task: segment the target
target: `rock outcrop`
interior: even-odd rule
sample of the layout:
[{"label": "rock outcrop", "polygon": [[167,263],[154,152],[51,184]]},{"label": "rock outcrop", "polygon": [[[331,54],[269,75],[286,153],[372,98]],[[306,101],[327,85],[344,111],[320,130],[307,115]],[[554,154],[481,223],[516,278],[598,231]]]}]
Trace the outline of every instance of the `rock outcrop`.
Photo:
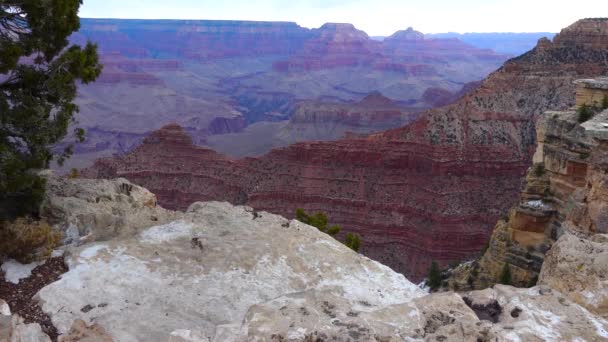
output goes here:
[{"label": "rock outcrop", "polygon": [[[579,113],[574,110],[560,112],[548,111],[538,124],[538,148],[534,157],[535,165],[529,170],[519,204],[513,208],[508,216],[498,222],[488,246],[488,250],[478,262],[468,263],[456,269],[451,280],[451,286],[462,289],[485,287],[498,282],[505,264],[509,265],[513,284],[520,286],[533,285],[539,280],[561,290],[565,293],[576,293],[574,300],[583,303],[585,294],[589,296],[603,280],[598,274],[602,274],[603,252],[593,240],[601,238],[593,235],[608,233],[608,196],[606,171],[608,167],[608,110],[599,113],[589,121],[579,124]],[[578,278],[579,275],[564,276],[565,269],[569,273],[590,272],[583,278],[599,284],[582,284],[571,278]],[[605,295],[597,292],[598,302],[592,305],[587,303],[590,310],[601,311],[606,302]],[[582,254],[562,255],[563,244],[577,246]],[[599,265],[583,261],[596,253]],[[565,235],[549,253],[549,249],[561,236]],[[566,248],[571,252],[577,249],[573,246]],[[595,104],[581,102],[578,106]],[[569,285],[559,286],[559,281]],[[584,88],[578,91],[588,91]]]},{"label": "rock outcrop", "polygon": [[[261,157],[232,160],[188,144],[177,145],[170,136],[178,133],[175,129],[159,131],[153,143],[145,143],[131,153],[119,158],[101,160],[87,172],[87,176],[104,178],[123,177],[145,186],[158,195],[160,203],[171,208],[185,208],[194,200],[222,200],[292,217],[296,208],[327,212],[332,221],[363,236],[363,253],[417,280],[423,277],[432,259],[443,264],[475,257],[487,241],[498,218],[504,215],[517,199],[523,174],[530,164],[535,144],[535,122],[546,109],[568,109],[574,102],[574,79],[593,76],[608,71],[608,50],[588,48],[582,35],[573,37],[569,47],[563,47],[568,38],[559,38],[560,45],[547,41],[525,55],[510,61],[489,77],[477,88],[452,105],[427,112],[408,126],[363,138],[330,142],[302,143],[275,150]],[[565,34],[587,24],[583,20],[564,30]],[[599,21],[604,29],[608,35],[608,21]]]},{"label": "rock outcrop", "polygon": [[[62,247],[69,270],[58,280],[42,289],[35,297],[61,334],[58,341],[151,341],[229,342],[234,341],[407,341],[514,341],[570,340],[601,341],[608,339],[608,321],[592,313],[548,285],[525,290],[502,286],[476,292],[428,294],[391,269],[354,252],[318,229],[296,221],[246,207],[217,202],[195,203],[185,212],[172,212],[173,220],[165,223],[153,223],[141,216],[138,208],[148,207],[149,192],[124,180],[94,181],[76,179],[60,180],[48,175],[49,182],[56,185],[47,192],[47,204],[69,202],[74,215],[106,207],[121,208],[132,207],[135,211],[115,210],[123,221],[135,224],[109,239],[95,237],[87,242],[80,241]],[[11,341],[49,341],[44,335],[23,335],[37,333],[36,324],[24,325],[16,318],[12,318]],[[10,313],[0,301],[0,337],[5,331],[5,321]],[[556,254],[573,253],[574,244],[566,242]],[[148,215],[162,216],[168,211],[152,206]],[[104,203],[86,200],[96,193],[105,199]],[[132,196],[117,192],[116,187],[129,187]],[[65,231],[71,222],[58,222],[56,228]],[[583,273],[580,282],[591,281],[593,277]],[[605,282],[599,288],[605,290]]]}]

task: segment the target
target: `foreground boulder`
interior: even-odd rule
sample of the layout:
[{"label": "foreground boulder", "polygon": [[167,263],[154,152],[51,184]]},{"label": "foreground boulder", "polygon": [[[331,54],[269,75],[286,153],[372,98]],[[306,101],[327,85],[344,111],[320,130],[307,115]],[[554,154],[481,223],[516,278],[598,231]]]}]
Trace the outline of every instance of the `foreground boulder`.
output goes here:
[{"label": "foreground boulder", "polygon": [[547,254],[540,275],[539,282],[562,292],[575,302],[585,307],[592,312],[608,319],[608,235],[595,235],[591,240],[577,237],[571,234],[566,234],[557,242]]}]

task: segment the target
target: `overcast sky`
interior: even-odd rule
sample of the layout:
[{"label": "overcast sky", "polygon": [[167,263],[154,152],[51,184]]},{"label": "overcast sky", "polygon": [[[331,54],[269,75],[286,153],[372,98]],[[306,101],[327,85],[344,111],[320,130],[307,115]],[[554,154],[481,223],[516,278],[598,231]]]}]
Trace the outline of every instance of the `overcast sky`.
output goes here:
[{"label": "overcast sky", "polygon": [[580,0],[576,1],[552,0],[162,0],[85,0],[80,15],[84,17],[95,18],[183,19],[220,19],[243,20],[294,21],[303,26],[311,28],[320,26],[326,22],[349,22],[371,35],[389,35],[396,31],[411,26],[424,33],[457,32],[555,32],[581,18],[589,17],[608,16],[608,0]]}]

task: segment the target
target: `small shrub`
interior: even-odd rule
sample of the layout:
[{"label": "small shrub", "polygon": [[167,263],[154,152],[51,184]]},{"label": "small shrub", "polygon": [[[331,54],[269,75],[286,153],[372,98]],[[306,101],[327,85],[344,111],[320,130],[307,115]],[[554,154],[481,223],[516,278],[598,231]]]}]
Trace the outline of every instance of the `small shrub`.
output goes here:
[{"label": "small shrub", "polygon": [[488,240],[484,245],[481,252],[481,255],[484,255],[487,251],[488,250],[490,245],[490,241]]},{"label": "small shrub", "polygon": [[583,123],[591,119],[594,115],[594,111],[592,107],[586,104],[584,104],[577,110],[578,116],[578,121],[579,123]]},{"label": "small shrub", "polygon": [[602,102],[601,107],[603,110],[608,109],[608,95],[604,95]]},{"label": "small shrub", "polygon": [[437,290],[441,285],[442,280],[441,276],[441,272],[438,265],[436,261],[432,261],[431,265],[428,272],[428,276],[426,284],[433,291]]},{"label": "small shrub", "polygon": [[542,177],[545,173],[546,172],[545,167],[543,163],[539,163],[534,165],[534,175],[537,177]]},{"label": "small shrub", "polygon": [[68,178],[73,179],[75,179],[79,177],[79,173],[78,169],[74,168],[72,168],[69,175],[68,174]]},{"label": "small shrub", "polygon": [[360,236],[357,234],[351,233],[347,233],[346,235],[344,244],[348,247],[357,252],[359,251],[361,242],[360,241]]},{"label": "small shrub", "polygon": [[0,223],[0,257],[12,258],[22,263],[27,263],[48,258],[55,247],[57,247],[61,239],[61,234],[44,221],[38,221],[28,218],[19,218],[13,222],[8,222]]},{"label": "small shrub", "polygon": [[528,289],[529,288],[536,286],[536,285],[538,281],[538,275],[536,275],[532,278],[531,278],[527,285]]},{"label": "small shrub", "polygon": [[[325,214],[320,212],[313,215],[308,214],[301,208],[296,208],[296,219],[299,221],[317,228],[321,231],[335,238],[340,232],[342,228],[338,225],[332,225],[328,227],[328,218]],[[361,240],[359,234],[346,233],[346,239],[344,243],[346,246],[356,251],[360,250]]]},{"label": "small shrub", "polygon": [[508,263],[505,263],[502,270],[499,281],[500,284],[507,285],[511,285],[512,283],[512,277],[510,267]]}]

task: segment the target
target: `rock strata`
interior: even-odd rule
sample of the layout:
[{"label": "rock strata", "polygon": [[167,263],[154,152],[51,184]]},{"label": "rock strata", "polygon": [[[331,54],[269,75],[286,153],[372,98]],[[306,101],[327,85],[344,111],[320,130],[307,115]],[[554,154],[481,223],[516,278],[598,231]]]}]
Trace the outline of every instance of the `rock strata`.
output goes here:
[{"label": "rock strata", "polygon": [[[549,110],[538,124],[538,147],[534,158],[535,164],[529,170],[519,203],[510,212],[508,216],[498,222],[488,245],[488,249],[479,261],[462,265],[453,272],[450,286],[461,289],[486,287],[499,281],[504,265],[508,263],[512,276],[512,283],[522,287],[535,284],[540,277],[540,283],[550,283],[593,311],[601,312],[605,295],[597,291],[597,297],[590,295],[597,290],[594,284],[604,282],[597,274],[604,272],[597,268],[603,263],[603,250],[595,240],[608,232],[608,198],[606,170],[608,166],[608,109],[583,124],[578,123],[579,114],[572,110],[559,112]],[[577,283],[578,274],[566,276],[566,272],[591,272],[583,279],[594,279],[590,284]],[[562,244],[576,244],[569,251],[579,250],[584,251],[581,255],[562,255]],[[601,261],[594,267],[587,263],[592,262],[591,254]],[[563,287],[555,282],[569,284]],[[583,293],[590,297],[585,299]],[[557,242],[555,246],[547,252]]]},{"label": "rock strata", "polygon": [[[326,142],[301,143],[273,151],[261,157],[232,160],[211,151],[173,142],[176,129],[164,129],[153,135],[160,138],[147,142],[126,156],[100,161],[86,173],[89,177],[107,178],[124,177],[147,187],[158,196],[160,203],[170,208],[185,208],[195,200],[219,200],[242,204],[290,217],[299,206],[309,211],[325,211],[337,224],[363,235],[363,253],[418,281],[425,274],[432,259],[442,264],[475,258],[489,238],[496,222],[517,201],[522,177],[529,165],[536,143],[535,122],[547,109],[567,109],[574,104],[574,79],[595,76],[608,71],[608,51],[585,43],[586,35],[571,35],[570,31],[589,26],[586,19],[564,30],[564,37],[543,44],[521,57],[511,60],[456,103],[427,112],[410,125],[364,138]],[[608,22],[589,19],[603,30],[608,35]]]}]

